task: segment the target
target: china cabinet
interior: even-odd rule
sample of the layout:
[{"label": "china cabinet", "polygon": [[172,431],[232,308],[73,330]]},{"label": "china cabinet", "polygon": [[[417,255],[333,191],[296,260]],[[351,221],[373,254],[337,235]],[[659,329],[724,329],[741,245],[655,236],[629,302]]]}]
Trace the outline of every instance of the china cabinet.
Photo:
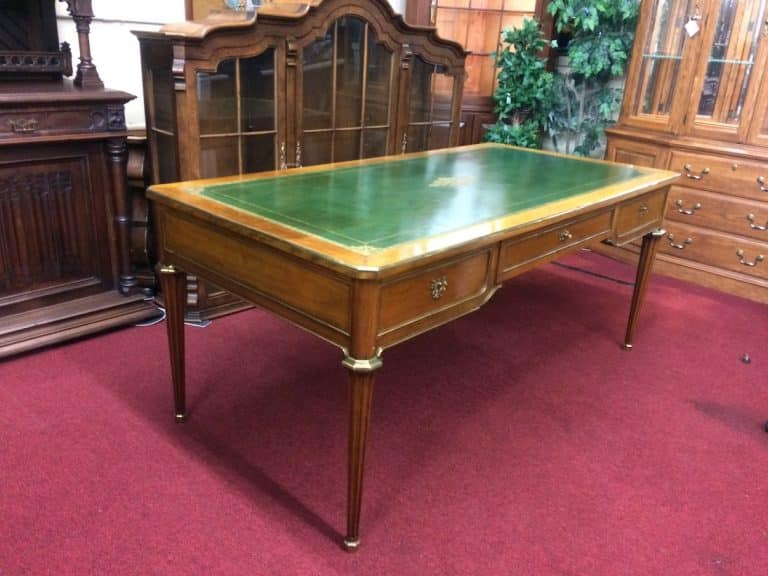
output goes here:
[{"label": "china cabinet", "polygon": [[68,45],[58,46],[53,0],[1,0],[3,15],[0,25],[0,319],[0,358],[158,315],[157,309],[138,291],[129,258],[130,227],[126,190],[126,130],[123,106],[134,97],[126,92],[104,89],[91,58],[87,36],[92,15],[90,0],[68,0],[68,9],[78,25],[80,60],[74,80],[62,77],[73,73]]},{"label": "china cabinet", "polygon": [[[653,0],[643,2],[619,123],[608,131],[607,159],[675,170],[682,175],[670,192],[665,227],[667,234],[660,247],[655,270],[759,301],[768,302],[768,97],[768,15],[765,0]],[[621,258],[629,258],[628,252],[609,249]]]},{"label": "china cabinet", "polygon": [[[288,2],[260,2],[256,8],[214,13],[204,20],[167,25],[158,32],[136,32],[141,50],[152,183],[159,183],[281,169],[453,146],[459,144],[461,99],[466,53],[459,44],[439,38],[432,27],[409,27],[385,0],[314,0],[300,4]],[[188,320],[205,320],[244,306],[227,294],[190,276],[188,280]]]}]

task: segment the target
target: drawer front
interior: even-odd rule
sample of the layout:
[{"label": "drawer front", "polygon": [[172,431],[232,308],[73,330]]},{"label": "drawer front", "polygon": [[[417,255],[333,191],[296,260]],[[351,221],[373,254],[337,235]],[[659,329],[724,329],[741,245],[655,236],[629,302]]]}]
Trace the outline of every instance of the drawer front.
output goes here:
[{"label": "drawer front", "polygon": [[667,228],[667,235],[661,240],[659,250],[663,253],[758,278],[768,281],[768,243],[761,242],[674,222],[670,222]]},{"label": "drawer front", "polygon": [[491,285],[492,276],[490,268],[492,259],[490,249],[470,256],[431,267],[384,285],[381,290],[380,323],[380,332],[384,333],[441,313],[448,313],[450,309],[483,296]]},{"label": "drawer front", "polygon": [[82,107],[63,110],[41,110],[9,112],[0,112],[0,138],[49,135],[69,133],[96,132],[106,131],[108,118],[106,110],[102,107]]},{"label": "drawer front", "polygon": [[673,186],[670,192],[666,216],[669,221],[675,221],[690,225],[741,235],[768,242],[768,202],[759,202],[706,192],[679,186]]},{"label": "drawer front", "polygon": [[694,154],[679,152],[671,152],[670,170],[679,171],[685,179],[685,185],[693,188],[725,193],[732,195],[759,200],[768,201],[768,162],[745,161],[741,159],[701,154]]},{"label": "drawer front", "polygon": [[615,227],[615,239],[617,243],[638,237],[651,228],[659,227],[663,219],[667,192],[664,188],[645,195],[630,202],[617,207]]},{"label": "drawer front", "polygon": [[607,211],[588,218],[565,223],[541,232],[537,232],[523,238],[510,240],[502,244],[500,256],[500,270],[503,279],[518,269],[537,261],[542,260],[597,238],[603,237],[611,232],[612,211]]}]

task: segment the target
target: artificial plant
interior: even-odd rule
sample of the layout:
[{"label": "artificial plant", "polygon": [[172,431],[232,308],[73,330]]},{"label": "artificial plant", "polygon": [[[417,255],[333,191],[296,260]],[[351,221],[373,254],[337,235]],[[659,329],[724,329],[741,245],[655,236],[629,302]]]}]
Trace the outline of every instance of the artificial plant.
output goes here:
[{"label": "artificial plant", "polygon": [[502,49],[494,54],[495,64],[498,69],[497,86],[494,95],[495,111],[498,115],[498,121],[488,129],[484,137],[485,141],[506,143],[531,148],[540,147],[542,132],[545,128],[552,101],[553,74],[546,69],[546,59],[542,56],[542,52],[549,42],[544,39],[538,20],[525,18],[521,27],[505,29],[502,35]]},{"label": "artificial plant", "polygon": [[567,41],[567,49],[568,71],[556,75],[554,86],[555,100],[549,116],[548,131],[557,150],[584,156],[593,155],[601,149],[605,128],[614,123],[621,101],[623,89],[615,86],[614,80],[623,76],[631,51],[640,0],[550,0],[547,10],[554,18],[555,28]]}]

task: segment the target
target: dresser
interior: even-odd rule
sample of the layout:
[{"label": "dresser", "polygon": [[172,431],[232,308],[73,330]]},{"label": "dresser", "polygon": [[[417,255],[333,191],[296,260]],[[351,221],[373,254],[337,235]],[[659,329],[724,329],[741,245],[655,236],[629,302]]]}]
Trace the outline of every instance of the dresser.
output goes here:
[{"label": "dresser", "polygon": [[[105,89],[90,58],[87,39],[88,25],[92,17],[90,2],[68,2],[72,16],[78,21],[81,56],[74,79],[63,77],[73,73],[68,46],[57,47],[57,42],[0,33],[0,226],[0,358],[159,315],[156,308],[138,288],[130,260],[131,227],[126,182],[126,129],[123,105],[134,97],[122,91]],[[12,28],[55,35],[54,2],[12,2],[6,7],[4,31]],[[38,24],[26,27],[30,18]]]},{"label": "dresser", "polygon": [[[768,302],[768,100],[768,24],[765,0],[723,1],[688,1],[656,0],[643,3],[618,126],[608,130],[607,159],[673,170],[681,175],[670,191],[664,227],[667,233],[660,245],[656,271],[758,301]],[[602,249],[619,258],[630,260],[637,251],[636,245],[621,249]]]}]

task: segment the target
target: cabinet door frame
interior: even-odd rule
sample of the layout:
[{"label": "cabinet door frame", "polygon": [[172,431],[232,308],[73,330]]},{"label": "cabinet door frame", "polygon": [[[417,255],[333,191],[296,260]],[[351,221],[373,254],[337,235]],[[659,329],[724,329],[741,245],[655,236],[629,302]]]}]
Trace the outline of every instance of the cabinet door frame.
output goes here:
[{"label": "cabinet door frame", "polygon": [[[700,98],[696,97],[690,99],[685,118],[685,134],[698,138],[730,142],[746,142],[749,138],[751,121],[754,116],[755,108],[758,104],[758,92],[764,75],[764,69],[768,62],[766,52],[768,48],[765,30],[758,35],[757,45],[755,49],[755,60],[752,66],[750,83],[743,108],[747,113],[739,119],[738,123],[729,125],[718,122],[697,121]],[[695,81],[690,93],[699,96],[703,93],[706,72],[709,65],[710,54],[709,50],[713,44],[717,30],[720,2],[711,0],[706,6],[706,21],[701,32],[701,47],[695,67]],[[766,26],[761,21],[760,26]]]},{"label": "cabinet door frame", "polygon": [[174,66],[173,70],[175,82],[178,156],[185,159],[181,164],[179,172],[180,180],[191,180],[201,178],[201,156],[199,114],[199,98],[197,80],[197,73],[215,73],[224,61],[254,58],[273,48],[275,56],[275,80],[274,85],[275,117],[275,162],[278,163],[280,143],[286,140],[286,100],[276,97],[282,92],[286,81],[286,43],[283,37],[264,34],[255,39],[251,36],[235,34],[220,36],[222,42],[212,42],[210,49],[205,52],[197,52],[184,43],[173,45]]}]

